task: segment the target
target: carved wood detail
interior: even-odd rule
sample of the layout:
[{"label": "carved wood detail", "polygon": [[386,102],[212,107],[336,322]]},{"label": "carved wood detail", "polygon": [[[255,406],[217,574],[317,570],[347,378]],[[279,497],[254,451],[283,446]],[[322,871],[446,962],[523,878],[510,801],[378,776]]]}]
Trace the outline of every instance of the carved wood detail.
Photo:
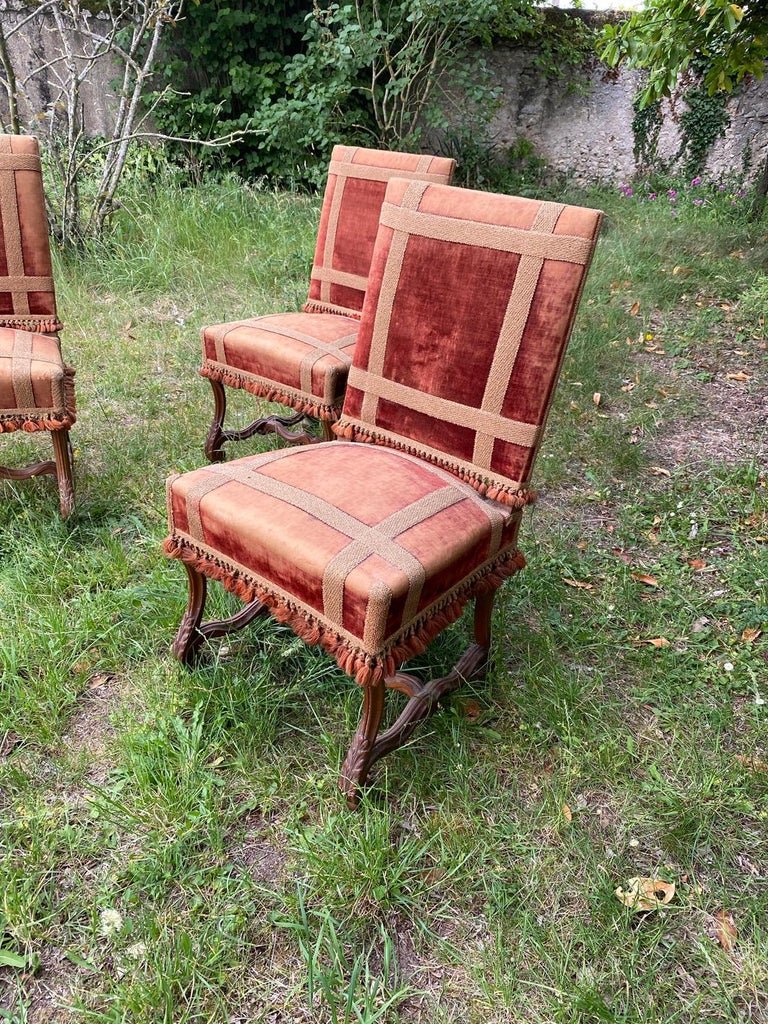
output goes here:
[{"label": "carved wood detail", "polygon": [[[475,601],[474,620],[474,643],[469,646],[448,675],[424,682],[407,673],[398,672],[377,686],[365,688],[361,722],[350,747],[341,772],[339,786],[352,810],[359,805],[360,794],[373,764],[388,753],[404,745],[420,723],[435,713],[442,698],[457,689],[465,682],[483,678],[487,672],[490,649],[493,602],[495,593],[479,596]],[[383,711],[385,688],[400,691],[409,698],[403,710],[391,727],[382,732],[378,731]]]},{"label": "carved wood detail", "polygon": [[204,641],[217,638],[245,627],[256,617],[266,613],[266,606],[257,600],[249,602],[240,611],[225,619],[202,622],[207,594],[207,578],[188,564],[184,563],[189,583],[188,604],[172,647],[173,654],[185,667],[190,668],[198,661]]},{"label": "carved wood detail", "polygon": [[226,393],[224,385],[219,381],[208,378],[214,394],[214,415],[205,443],[205,454],[210,462],[222,462],[225,458],[223,444],[232,441],[243,441],[257,435],[275,434],[291,444],[309,444],[335,439],[330,424],[322,420],[322,437],[318,437],[305,430],[289,430],[309,418],[300,412],[284,416],[275,414],[258,418],[243,428],[227,430],[223,428],[226,414]]},{"label": "carved wood detail", "polygon": [[68,430],[56,430],[50,432],[54,450],[54,460],[41,461],[21,468],[12,468],[0,466],[0,479],[24,480],[43,475],[51,475],[56,477],[58,483],[60,511],[62,518],[68,518],[74,507],[74,476],[71,443]]}]

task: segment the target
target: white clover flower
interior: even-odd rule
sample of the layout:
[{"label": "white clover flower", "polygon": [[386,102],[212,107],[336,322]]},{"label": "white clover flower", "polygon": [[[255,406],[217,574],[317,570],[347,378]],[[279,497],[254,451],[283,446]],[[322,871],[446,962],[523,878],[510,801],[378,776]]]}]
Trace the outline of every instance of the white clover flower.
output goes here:
[{"label": "white clover flower", "polygon": [[109,908],[101,911],[100,917],[102,934],[106,936],[110,936],[120,931],[123,925],[123,918],[119,911]]}]

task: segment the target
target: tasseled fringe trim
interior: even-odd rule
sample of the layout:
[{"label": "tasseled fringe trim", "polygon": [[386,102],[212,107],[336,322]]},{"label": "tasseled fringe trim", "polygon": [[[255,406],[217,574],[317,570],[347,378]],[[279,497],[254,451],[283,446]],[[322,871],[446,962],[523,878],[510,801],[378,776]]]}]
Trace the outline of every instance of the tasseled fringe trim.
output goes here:
[{"label": "tasseled fringe trim", "polygon": [[12,412],[5,416],[0,412],[0,433],[8,433],[20,430],[27,432],[50,431],[69,429],[76,421],[75,385],[74,387],[75,370],[71,367],[65,366],[63,372],[64,410],[33,419],[26,416],[14,416]]},{"label": "tasseled fringe trim", "polygon": [[283,404],[311,417],[333,423],[338,419],[341,411],[341,405],[335,406],[307,399],[306,394],[297,392],[278,384],[267,384],[235,370],[211,366],[206,363],[199,371],[202,376],[222,383],[229,387],[243,389],[258,397]]},{"label": "tasseled fringe trim", "polygon": [[0,327],[19,329],[42,334],[57,333],[65,328],[63,324],[57,317],[47,317],[31,314],[27,316],[21,315],[6,315],[0,316]]},{"label": "tasseled fringe trim", "polygon": [[329,303],[322,302],[312,299],[308,299],[302,307],[302,311],[308,313],[327,313],[345,316],[356,320],[360,320],[362,315],[360,311],[356,311]]},{"label": "tasseled fringe trim", "polygon": [[342,670],[363,686],[376,684],[393,675],[401,664],[424,651],[435,636],[459,618],[465,606],[472,598],[496,589],[507,578],[523,568],[526,563],[521,551],[513,550],[501,555],[496,563],[484,567],[466,579],[439,602],[431,606],[391,638],[377,654],[368,653],[337,632],[330,624],[274,592],[247,575],[174,534],[164,541],[164,551],[170,557],[178,558],[207,577],[216,580],[246,603],[258,599],[266,606],[277,621],[287,625],[303,640],[310,645],[320,644],[337,662]]},{"label": "tasseled fringe trim", "polygon": [[499,481],[483,477],[479,471],[473,471],[456,464],[448,456],[444,458],[425,451],[416,444],[410,445],[404,441],[400,442],[379,434],[374,430],[342,420],[334,423],[332,429],[338,437],[354,441],[375,444],[404,451],[414,456],[437,465],[468,483],[481,495],[489,499],[514,508],[522,508],[534,502],[537,496],[535,491],[524,488],[515,489]]}]

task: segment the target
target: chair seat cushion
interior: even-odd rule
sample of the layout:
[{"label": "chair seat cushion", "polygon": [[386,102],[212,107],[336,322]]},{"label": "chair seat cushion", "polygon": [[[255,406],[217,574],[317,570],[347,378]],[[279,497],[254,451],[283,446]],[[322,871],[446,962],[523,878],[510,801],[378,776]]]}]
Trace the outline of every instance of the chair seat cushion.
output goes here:
[{"label": "chair seat cushion", "polygon": [[309,415],[332,422],[339,416],[359,323],[356,319],[335,314],[299,312],[266,316],[203,328],[203,363],[201,374],[231,387],[242,388],[257,396],[280,402]]},{"label": "chair seat cushion", "polygon": [[4,327],[0,327],[0,432],[9,432],[21,429],[28,431],[66,429],[75,422],[74,371],[63,363],[57,337]]},{"label": "chair seat cushion", "polygon": [[525,564],[515,545],[520,514],[489,501],[456,478],[403,452],[339,441],[261,454],[171,477],[168,496],[170,534],[165,552],[185,561],[248,601],[257,598],[308,642],[322,644],[348,673],[364,684],[379,680],[407,658],[424,650],[430,639],[458,615],[469,598],[492,587]]}]

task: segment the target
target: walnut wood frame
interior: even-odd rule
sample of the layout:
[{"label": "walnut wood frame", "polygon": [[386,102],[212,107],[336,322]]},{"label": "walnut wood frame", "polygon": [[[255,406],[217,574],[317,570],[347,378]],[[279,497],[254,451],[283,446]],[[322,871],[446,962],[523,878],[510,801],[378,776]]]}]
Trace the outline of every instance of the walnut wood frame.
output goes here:
[{"label": "walnut wood frame", "polygon": [[224,421],[226,414],[227,402],[225,386],[219,381],[207,377],[213,391],[214,401],[214,414],[204,447],[206,457],[211,462],[223,462],[225,458],[223,446],[226,442],[246,440],[256,435],[264,435],[273,433],[292,444],[309,444],[334,439],[330,424],[320,420],[323,431],[323,437],[314,436],[306,430],[293,431],[287,429],[311,418],[300,412],[290,415],[282,416],[275,414],[269,416],[257,418],[244,428],[224,430]]},{"label": "walnut wood frame", "polygon": [[[351,809],[356,809],[373,764],[388,753],[404,745],[419,724],[435,713],[442,698],[460,687],[464,682],[483,678],[487,670],[490,656],[492,614],[495,595],[494,591],[477,597],[474,606],[474,639],[448,675],[423,682],[413,675],[399,671],[379,683],[363,688],[363,703],[360,723],[344,760],[339,780],[339,787]],[[204,642],[242,628],[268,610],[258,599],[246,604],[240,612],[226,619],[202,622],[207,594],[207,578],[188,564],[183,563],[188,576],[189,586],[188,604],[172,648],[174,656],[188,669],[197,663]],[[387,689],[399,691],[409,699],[391,727],[380,731]]]},{"label": "walnut wood frame", "polygon": [[42,461],[17,469],[0,466],[0,479],[24,480],[43,475],[52,475],[57,479],[61,517],[66,519],[72,512],[74,507],[74,479],[72,449],[68,428],[50,431],[54,452],[54,460]]}]

